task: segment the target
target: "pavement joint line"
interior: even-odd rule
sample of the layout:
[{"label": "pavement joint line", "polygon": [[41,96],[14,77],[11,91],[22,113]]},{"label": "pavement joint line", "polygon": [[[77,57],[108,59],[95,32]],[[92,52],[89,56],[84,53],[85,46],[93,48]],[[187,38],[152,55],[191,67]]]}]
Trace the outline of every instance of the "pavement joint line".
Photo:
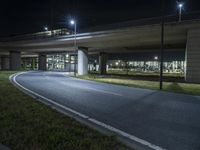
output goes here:
[{"label": "pavement joint line", "polygon": [[114,127],[104,123],[97,120],[88,116],[76,111],[68,107],[62,105],[54,101],[39,94],[26,88],[16,81],[16,77],[23,74],[29,73],[31,72],[19,72],[21,73],[17,73],[10,76],[9,78],[12,84],[14,82],[17,86],[17,87],[22,89],[38,98],[42,101],[42,99],[45,100],[51,104],[52,104],[76,115],[80,117],[89,121],[90,122],[102,127],[113,132],[113,133],[117,133],[117,134],[127,138],[131,140],[146,146],[152,149],[157,150],[167,150],[161,147],[144,140],[123,131]]}]

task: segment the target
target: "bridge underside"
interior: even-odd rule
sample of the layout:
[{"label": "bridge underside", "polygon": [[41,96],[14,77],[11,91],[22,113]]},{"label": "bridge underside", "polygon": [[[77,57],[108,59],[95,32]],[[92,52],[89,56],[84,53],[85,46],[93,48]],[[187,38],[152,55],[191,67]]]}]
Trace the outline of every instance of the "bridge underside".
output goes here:
[{"label": "bridge underside", "polygon": [[[1,51],[0,52],[0,70],[19,70],[22,68],[45,70],[55,70],[72,71],[77,70],[79,75],[84,75],[88,73],[88,70],[98,70],[101,74],[105,74],[110,69],[115,69],[117,68],[122,69],[126,67],[134,71],[138,69],[145,71],[159,71],[160,47],[160,25],[153,25],[144,27],[130,28],[120,30],[87,34],[81,35],[77,37],[78,43],[77,51],[74,50],[73,43],[74,37],[70,36],[54,39],[48,39],[29,41],[5,43],[0,47]],[[165,30],[165,35],[164,72],[178,72],[184,74],[186,82],[191,82],[200,83],[200,32],[199,23],[189,24],[174,24],[166,25]]]}]

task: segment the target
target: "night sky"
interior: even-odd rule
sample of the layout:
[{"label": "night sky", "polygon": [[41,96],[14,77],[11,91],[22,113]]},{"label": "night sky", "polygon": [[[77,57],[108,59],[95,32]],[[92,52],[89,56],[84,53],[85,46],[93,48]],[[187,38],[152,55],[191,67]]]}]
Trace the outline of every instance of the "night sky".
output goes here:
[{"label": "night sky", "polygon": [[[46,25],[50,28],[61,28],[65,27],[69,28],[69,25],[67,21],[75,16],[78,21],[77,26],[79,29],[91,27],[92,26],[101,25],[118,22],[144,18],[160,16],[161,14],[161,0],[1,0],[0,11],[1,24],[0,25],[0,36],[7,36],[11,35],[29,33],[43,31],[43,27]],[[185,5],[183,13],[188,13],[200,10],[200,0],[184,0]],[[165,14],[170,15],[177,14],[177,0],[165,0]]]}]

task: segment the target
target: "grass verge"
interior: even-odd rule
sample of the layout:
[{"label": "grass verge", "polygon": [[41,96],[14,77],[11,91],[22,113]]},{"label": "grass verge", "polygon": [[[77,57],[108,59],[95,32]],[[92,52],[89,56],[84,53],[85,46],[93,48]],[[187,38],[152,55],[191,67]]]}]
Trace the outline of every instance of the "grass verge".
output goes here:
[{"label": "grass verge", "polygon": [[[159,73],[151,72],[142,72],[130,71],[127,73],[126,71],[122,70],[109,70],[106,75],[107,77],[118,78],[122,79],[122,78],[126,79],[141,80],[151,81],[155,81],[159,80]],[[163,81],[170,82],[184,82],[184,75],[179,73],[164,73],[163,76]],[[90,75],[99,75],[99,72],[90,71]]]},{"label": "grass verge", "polygon": [[[78,78],[84,79],[87,80],[95,81],[100,82],[113,84],[120,85],[128,86],[133,87],[150,89],[157,90],[159,89],[159,82],[157,81],[149,81],[141,80],[127,79],[121,78],[118,76],[116,77],[115,75],[115,78],[107,76],[103,76],[103,77],[98,75],[92,74],[90,74],[86,76],[79,76]],[[193,95],[200,95],[200,84],[183,83],[171,82],[164,82],[163,85],[163,89],[164,91],[168,91],[172,92],[188,94]]]},{"label": "grass verge", "polygon": [[34,150],[65,150],[63,149],[72,150],[123,150],[128,149],[117,141],[115,137],[102,135],[102,134],[79,123],[73,119],[65,116],[41,103],[34,100],[28,96],[24,94],[14,87],[11,84],[8,79],[10,75],[15,72],[0,72],[0,143],[5,145],[9,147],[14,150],[27,150],[25,149]]}]

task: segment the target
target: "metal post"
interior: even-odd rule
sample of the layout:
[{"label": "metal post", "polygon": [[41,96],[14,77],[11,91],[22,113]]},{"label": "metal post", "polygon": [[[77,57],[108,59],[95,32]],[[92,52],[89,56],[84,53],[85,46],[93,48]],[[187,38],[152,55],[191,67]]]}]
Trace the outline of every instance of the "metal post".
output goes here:
[{"label": "metal post", "polygon": [[128,61],[125,60],[125,64],[126,74],[127,76],[129,71]]},{"label": "metal post", "polygon": [[76,78],[76,72],[77,58],[77,48],[76,35],[76,31],[77,33],[76,28],[76,22],[75,20],[74,29],[74,49],[75,53],[74,58],[74,75]]},{"label": "metal post", "polygon": [[54,24],[54,0],[51,0],[51,27],[50,28],[51,32],[51,36],[53,36],[53,32]]},{"label": "metal post", "polygon": [[182,7],[179,7],[179,22],[181,22],[182,12]]},{"label": "metal post", "polygon": [[161,41],[160,56],[160,90],[164,89],[163,88],[163,60],[164,46],[164,0],[162,0],[162,13],[161,28]]}]

